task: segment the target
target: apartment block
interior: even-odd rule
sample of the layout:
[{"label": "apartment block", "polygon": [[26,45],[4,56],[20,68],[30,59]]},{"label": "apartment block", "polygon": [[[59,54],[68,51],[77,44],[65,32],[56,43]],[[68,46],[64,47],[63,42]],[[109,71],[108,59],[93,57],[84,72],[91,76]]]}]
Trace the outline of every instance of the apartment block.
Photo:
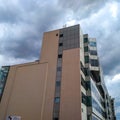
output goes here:
[{"label": "apartment block", "polygon": [[16,65],[8,66],[3,66],[0,71],[0,120],[115,120],[114,99],[110,97],[104,82],[102,71],[99,60],[97,50],[97,44],[95,38],[89,38],[88,34],[83,34],[80,25],[76,25],[67,27],[52,31],[46,32],[44,33],[43,38],[42,46],[40,55],[40,59],[34,62]]}]

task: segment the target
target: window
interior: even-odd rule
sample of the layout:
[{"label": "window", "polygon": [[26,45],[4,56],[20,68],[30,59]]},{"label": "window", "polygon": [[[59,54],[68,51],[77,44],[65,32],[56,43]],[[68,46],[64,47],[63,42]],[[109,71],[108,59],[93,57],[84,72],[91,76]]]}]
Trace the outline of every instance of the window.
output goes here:
[{"label": "window", "polygon": [[2,96],[6,82],[9,70],[9,66],[5,66],[1,68],[0,71],[0,102],[2,97]]},{"label": "window", "polygon": [[86,84],[86,90],[91,90],[91,85],[90,81],[87,81]]},{"label": "window", "polygon": [[87,96],[87,106],[92,106],[92,101],[91,96]]},{"label": "window", "polygon": [[90,54],[93,55],[97,55],[97,51],[93,50],[90,50]]},{"label": "window", "polygon": [[63,34],[60,34],[59,37],[63,37]]},{"label": "window", "polygon": [[63,43],[59,43],[59,46],[63,46]]},{"label": "window", "polygon": [[59,87],[60,85],[60,81],[56,81],[56,86]]},{"label": "window", "polygon": [[85,56],[85,63],[89,63],[89,56]]},{"label": "window", "polygon": [[84,88],[85,90],[86,88],[86,83],[81,75],[81,84]]},{"label": "window", "polygon": [[55,35],[58,36],[58,33]]},{"label": "window", "polygon": [[90,42],[90,46],[92,47],[96,47],[96,42]]},{"label": "window", "polygon": [[82,103],[86,105],[86,97],[82,92]]},{"label": "window", "polygon": [[58,58],[62,58],[62,54],[60,54],[59,53]]},{"label": "window", "polygon": [[60,101],[60,97],[55,97],[55,103],[59,103]]},{"label": "window", "polygon": [[57,71],[61,71],[63,69],[61,67],[57,67]]},{"label": "window", "polygon": [[88,38],[84,38],[84,43],[87,43],[88,42]]},{"label": "window", "polygon": [[53,120],[60,120],[58,118],[54,118]]},{"label": "window", "polygon": [[99,66],[99,64],[98,60],[91,59],[90,62],[91,60],[91,66]]},{"label": "window", "polygon": [[85,46],[84,48],[84,52],[88,52],[88,46]]}]

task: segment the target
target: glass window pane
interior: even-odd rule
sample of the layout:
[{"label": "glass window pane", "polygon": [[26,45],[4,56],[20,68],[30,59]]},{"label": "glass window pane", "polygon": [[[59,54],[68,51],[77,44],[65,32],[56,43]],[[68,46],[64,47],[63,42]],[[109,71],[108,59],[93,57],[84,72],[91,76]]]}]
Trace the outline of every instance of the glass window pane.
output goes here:
[{"label": "glass window pane", "polygon": [[89,63],[89,56],[85,56],[85,63]]},{"label": "glass window pane", "polygon": [[59,103],[60,101],[60,97],[56,97],[55,99],[55,103]]},{"label": "glass window pane", "polygon": [[90,42],[90,46],[95,47],[96,47],[96,42]]},{"label": "glass window pane", "polygon": [[88,46],[85,46],[84,48],[84,52],[88,52]]},{"label": "glass window pane", "polygon": [[88,38],[84,38],[84,43],[88,42]]}]

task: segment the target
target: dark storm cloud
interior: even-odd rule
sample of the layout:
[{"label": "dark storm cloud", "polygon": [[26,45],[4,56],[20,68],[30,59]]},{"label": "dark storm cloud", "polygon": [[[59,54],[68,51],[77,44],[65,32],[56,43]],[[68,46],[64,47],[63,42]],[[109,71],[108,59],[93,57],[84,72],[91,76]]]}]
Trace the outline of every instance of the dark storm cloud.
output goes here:
[{"label": "dark storm cloud", "polygon": [[74,13],[74,18],[78,19],[78,20],[89,17],[90,15],[98,11],[100,10],[98,9],[101,9],[105,4],[108,0],[59,0],[59,4],[64,8],[66,8],[72,10]]},{"label": "dark storm cloud", "polygon": [[9,57],[30,59],[30,58],[34,57],[38,58],[39,56],[41,43],[43,32],[47,31],[54,23],[55,25],[57,21],[60,20],[62,15],[65,15],[62,13],[60,13],[60,9],[56,7],[54,1],[51,5],[51,1],[47,2],[43,1],[31,0],[22,0],[20,1],[14,2],[14,1],[7,3],[3,2],[0,9],[0,22],[3,27],[4,28],[0,31],[4,32],[4,36],[0,38],[1,45],[0,46],[0,54],[3,55],[9,56]]}]

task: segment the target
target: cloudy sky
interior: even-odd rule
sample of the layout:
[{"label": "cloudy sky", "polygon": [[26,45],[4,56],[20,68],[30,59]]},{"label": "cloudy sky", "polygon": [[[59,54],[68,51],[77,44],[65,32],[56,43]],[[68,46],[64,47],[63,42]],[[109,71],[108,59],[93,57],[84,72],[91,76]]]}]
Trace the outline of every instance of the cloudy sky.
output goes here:
[{"label": "cloudy sky", "polygon": [[62,27],[66,24],[68,26],[76,24],[80,24],[82,29],[83,33],[88,33],[90,37],[96,37],[97,41],[98,50],[101,64],[103,68],[105,80],[106,84],[111,96],[115,97],[115,101],[117,118],[120,119],[120,61],[120,9],[119,11],[120,4],[120,0],[0,0],[0,66],[16,64],[17,63],[21,63],[33,61],[39,58],[43,32],[50,30],[57,29]]}]

